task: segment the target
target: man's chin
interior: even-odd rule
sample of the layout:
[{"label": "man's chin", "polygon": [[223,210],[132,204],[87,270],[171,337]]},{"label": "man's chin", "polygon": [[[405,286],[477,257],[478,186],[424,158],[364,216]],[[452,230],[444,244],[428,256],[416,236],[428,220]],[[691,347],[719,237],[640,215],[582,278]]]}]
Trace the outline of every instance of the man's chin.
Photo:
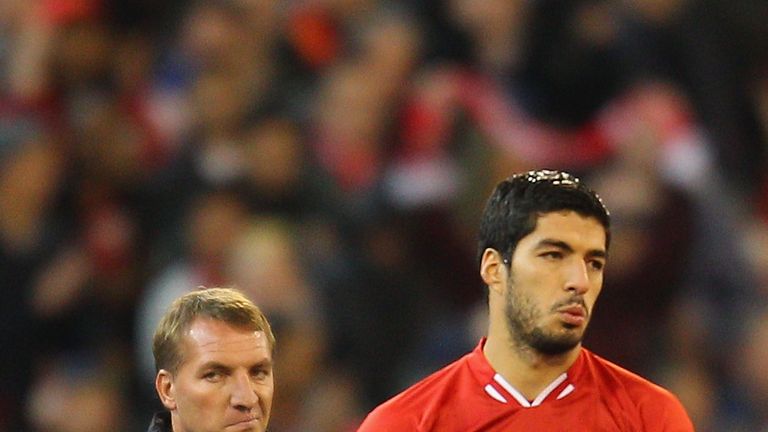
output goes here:
[{"label": "man's chin", "polygon": [[535,350],[546,355],[559,355],[564,354],[574,349],[581,343],[582,337],[582,332],[577,332],[577,333],[557,335],[534,335],[530,341],[529,345]]}]

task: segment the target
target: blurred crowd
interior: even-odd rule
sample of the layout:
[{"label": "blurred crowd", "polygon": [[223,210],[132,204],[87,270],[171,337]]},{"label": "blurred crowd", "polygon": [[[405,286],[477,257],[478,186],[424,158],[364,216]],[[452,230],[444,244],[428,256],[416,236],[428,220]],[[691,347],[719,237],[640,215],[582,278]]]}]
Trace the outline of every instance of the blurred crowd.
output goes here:
[{"label": "blurred crowd", "polygon": [[200,286],[237,286],[251,296],[273,322],[278,343],[272,432],[350,432],[374,405],[475,346],[485,330],[485,299],[475,260],[476,234],[482,204],[496,182],[516,171],[538,168],[566,169],[579,175],[601,194],[613,216],[613,236],[606,282],[585,346],[674,390],[689,411],[699,431],[768,431],[768,225],[768,5],[760,0],[281,0],[4,0],[0,1],[0,399],[0,431],[72,432],[145,430],[152,413],[162,408],[154,394],[150,335],[172,298]]}]

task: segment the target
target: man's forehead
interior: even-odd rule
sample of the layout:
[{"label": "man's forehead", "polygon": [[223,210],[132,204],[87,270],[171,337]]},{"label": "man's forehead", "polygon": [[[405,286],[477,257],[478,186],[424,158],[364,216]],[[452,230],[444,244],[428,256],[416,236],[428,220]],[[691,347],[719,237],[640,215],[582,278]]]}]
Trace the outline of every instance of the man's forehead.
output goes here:
[{"label": "man's forehead", "polygon": [[204,351],[216,351],[243,350],[268,348],[268,339],[264,331],[251,329],[230,324],[220,320],[205,318],[199,318],[194,320],[185,334],[186,343],[191,346]]},{"label": "man's forehead", "polygon": [[531,240],[552,235],[559,236],[574,237],[584,242],[599,244],[601,248],[605,246],[606,232],[605,228],[597,218],[590,216],[585,216],[570,210],[541,213],[537,219],[535,229],[527,236]]}]

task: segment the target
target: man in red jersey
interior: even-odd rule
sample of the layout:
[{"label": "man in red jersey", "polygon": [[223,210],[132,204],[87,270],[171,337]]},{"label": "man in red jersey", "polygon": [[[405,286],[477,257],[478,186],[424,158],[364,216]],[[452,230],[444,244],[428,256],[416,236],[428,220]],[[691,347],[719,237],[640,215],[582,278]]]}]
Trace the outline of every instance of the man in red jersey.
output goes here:
[{"label": "man in red jersey", "polygon": [[488,334],[472,352],[421,381],[378,407],[368,415],[358,432],[395,432],[550,431],[588,431],[689,432],[694,430],[691,421],[676,397],[666,390],[582,348],[581,343],[602,285],[610,237],[609,215],[598,196],[569,173],[544,170],[514,175],[498,184],[487,203],[481,224],[479,240],[480,275],[488,288],[489,318]]}]

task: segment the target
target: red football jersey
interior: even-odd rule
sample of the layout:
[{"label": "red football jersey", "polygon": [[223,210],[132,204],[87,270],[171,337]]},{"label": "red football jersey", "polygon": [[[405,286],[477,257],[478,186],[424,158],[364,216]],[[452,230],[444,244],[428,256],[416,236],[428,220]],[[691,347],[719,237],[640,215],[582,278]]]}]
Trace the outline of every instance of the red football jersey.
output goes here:
[{"label": "red football jersey", "polygon": [[429,431],[450,432],[501,431],[583,431],[692,432],[694,428],[684,409],[675,396],[668,391],[582,348],[579,356],[572,366],[545,389],[533,401],[529,401],[490,366],[482,351],[484,338],[475,350],[419,382],[380,406],[370,413],[357,432],[425,432]]}]

